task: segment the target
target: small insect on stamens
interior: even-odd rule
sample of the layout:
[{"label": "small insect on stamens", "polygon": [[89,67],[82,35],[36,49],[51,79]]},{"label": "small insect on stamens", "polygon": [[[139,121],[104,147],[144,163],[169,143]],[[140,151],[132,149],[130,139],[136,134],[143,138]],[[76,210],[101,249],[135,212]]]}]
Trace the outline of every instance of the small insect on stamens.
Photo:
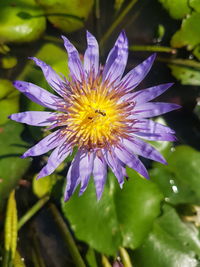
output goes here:
[{"label": "small insect on stamens", "polygon": [[106,116],[106,113],[103,111],[99,110],[95,110],[95,113],[98,113],[102,115],[102,116]]}]

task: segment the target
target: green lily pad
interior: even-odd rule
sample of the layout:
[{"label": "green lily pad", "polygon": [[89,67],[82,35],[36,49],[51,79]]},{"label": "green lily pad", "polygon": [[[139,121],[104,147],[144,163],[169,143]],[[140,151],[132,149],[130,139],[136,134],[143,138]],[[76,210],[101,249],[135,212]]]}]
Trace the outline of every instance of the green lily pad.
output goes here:
[{"label": "green lily pad", "polygon": [[188,146],[177,146],[175,151],[170,154],[167,160],[169,164],[166,166],[154,163],[152,170],[150,172],[150,176],[153,181],[157,184],[163,193],[167,201],[175,205],[180,204],[187,204],[187,203],[200,205],[200,172],[199,168],[200,160],[200,152],[199,152]]},{"label": "green lily pad", "polygon": [[[16,42],[14,43],[23,42],[29,42],[33,41],[37,39],[42,35],[45,30],[46,26],[46,20],[43,14],[43,10],[36,4],[34,0],[2,0],[0,4],[0,42]],[[30,19],[26,19],[19,15],[24,12],[30,15]]]},{"label": "green lily pad", "polygon": [[0,79],[0,120],[0,125],[6,123],[8,120],[8,116],[14,113],[18,112],[19,108],[19,92],[15,89],[10,81],[5,79]]},{"label": "green lily pad", "polygon": [[199,60],[200,60],[200,45],[197,45],[192,52],[195,57]]},{"label": "green lily pad", "polygon": [[189,0],[189,4],[191,8],[193,8],[195,11],[200,12],[200,1],[198,0]]},{"label": "green lily pad", "polygon": [[71,1],[67,0],[68,1],[58,0],[52,0],[48,1],[44,0],[37,0],[37,3],[42,6],[48,19],[53,25],[55,27],[65,32],[72,32],[81,28],[84,26],[84,23],[88,16],[92,8],[93,4],[93,0],[75,0]]},{"label": "green lily pad", "polygon": [[186,46],[187,46],[188,50],[192,50],[196,45],[200,44],[200,26],[199,28],[200,22],[200,13],[194,12],[193,13],[189,15],[184,19],[183,19],[181,27],[172,37],[171,41],[171,45],[176,48],[180,48]]},{"label": "green lily pad", "polygon": [[8,196],[11,191],[15,188],[19,181],[23,176],[30,164],[30,159],[21,159],[20,157],[25,151],[28,144],[22,140],[21,136],[23,129],[23,125],[12,121],[11,121],[6,124],[0,128],[0,148],[1,146],[0,155],[0,209],[2,208],[4,201]]},{"label": "green lily pad", "polygon": [[196,69],[180,66],[170,64],[168,65],[171,70],[172,74],[175,78],[181,82],[181,84],[186,85],[200,85],[200,71]]},{"label": "green lily pad", "polygon": [[159,1],[163,6],[169,13],[172,18],[176,19],[180,19],[184,17],[185,17],[186,14],[190,13],[190,9],[188,5],[188,0],[172,0],[174,1],[168,0],[159,0]]},{"label": "green lily pad", "polygon": [[156,185],[142,178],[134,171],[128,169],[129,180],[125,181],[124,188],[120,189],[113,174],[109,173],[107,183],[105,187],[103,195],[100,201],[96,201],[95,189],[92,181],[83,195],[84,196],[78,197],[77,191],[68,202],[62,204],[63,211],[65,216],[69,221],[74,232],[77,238],[86,242],[93,248],[103,253],[111,255],[115,255],[120,245],[121,246],[125,246],[133,249],[138,247],[150,230],[153,222],[160,212],[160,203],[163,197]]},{"label": "green lily pad", "polygon": [[182,222],[176,212],[172,207],[165,205],[163,209],[163,215],[159,218],[155,220],[153,230],[140,248],[133,254],[135,266],[140,267],[169,267],[186,266],[195,267],[199,266],[200,252],[199,230],[193,225]]}]

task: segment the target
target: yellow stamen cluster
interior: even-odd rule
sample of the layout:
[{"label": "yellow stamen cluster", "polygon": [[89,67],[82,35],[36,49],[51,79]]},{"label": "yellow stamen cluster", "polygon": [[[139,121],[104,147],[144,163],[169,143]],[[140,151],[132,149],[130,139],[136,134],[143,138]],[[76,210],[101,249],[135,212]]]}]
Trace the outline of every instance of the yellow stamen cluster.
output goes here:
[{"label": "yellow stamen cluster", "polygon": [[118,102],[122,94],[117,93],[115,89],[109,89],[106,83],[102,84],[97,81],[93,85],[89,84],[83,84],[81,90],[77,86],[73,88],[71,97],[70,98],[70,104],[67,109],[68,117],[67,123],[68,133],[68,140],[73,142],[80,147],[84,147],[88,149],[101,148],[107,147],[118,142],[120,137],[125,136],[127,131],[128,126],[127,122],[130,121],[127,119],[128,113],[128,104]]}]

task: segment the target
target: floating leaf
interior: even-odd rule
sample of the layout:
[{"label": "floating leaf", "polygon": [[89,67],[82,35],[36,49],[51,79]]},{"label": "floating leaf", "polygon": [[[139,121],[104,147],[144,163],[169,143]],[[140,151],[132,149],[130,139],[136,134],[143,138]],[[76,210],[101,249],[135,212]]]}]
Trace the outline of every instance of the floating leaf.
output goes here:
[{"label": "floating leaf", "polygon": [[200,60],[200,45],[197,45],[192,52],[195,57],[197,57],[198,60]]},{"label": "floating leaf", "polygon": [[200,160],[200,152],[199,152],[188,146],[179,146],[175,148],[175,151],[170,154],[167,160],[169,164],[166,166],[154,163],[153,168],[150,172],[151,179],[158,185],[164,194],[167,201],[173,204],[183,204],[187,203],[200,205],[200,172],[199,168]]},{"label": "floating leaf", "polygon": [[168,65],[171,70],[172,74],[175,78],[181,82],[181,84],[186,85],[200,85],[200,71],[195,69],[186,67],[169,64],[170,65]]},{"label": "floating leaf", "polygon": [[153,220],[157,217],[160,211],[160,203],[162,199],[162,195],[155,184],[142,178],[135,172],[129,169],[128,170],[129,180],[125,182],[123,190],[120,189],[113,174],[109,173],[107,182],[101,201],[96,201],[95,189],[92,181],[83,196],[79,197],[77,193],[67,202],[63,204],[63,211],[66,217],[70,222],[75,234],[77,238],[86,242],[93,248],[105,254],[115,254],[120,246],[125,246],[133,249],[139,246],[151,228]]},{"label": "floating leaf", "polygon": [[200,13],[193,12],[193,13],[189,15],[184,19],[183,19],[181,27],[173,36],[171,40],[171,45],[176,48],[181,48],[179,47],[187,46],[188,50],[189,50],[193,49],[196,45],[200,44],[200,26],[199,28],[200,22]]},{"label": "floating leaf", "polygon": [[8,196],[11,191],[15,188],[19,180],[23,175],[26,171],[30,163],[30,159],[21,159],[20,157],[26,149],[27,143],[21,139],[21,135],[23,130],[23,125],[11,121],[4,125],[0,127],[0,148],[1,146],[0,155],[0,209],[2,208],[4,201]]},{"label": "floating leaf", "polygon": [[[43,17],[43,12],[41,8],[36,4],[34,0],[2,0],[0,4],[0,42],[28,42],[33,41],[37,39],[41,36],[44,31],[46,27],[46,20],[44,16]],[[30,14],[33,18],[27,19],[20,16],[20,13],[26,13]]]},{"label": "floating leaf", "polygon": [[198,0],[189,0],[189,4],[191,8],[198,12],[200,12],[200,1]]},{"label": "floating leaf", "polygon": [[183,18],[186,14],[190,13],[190,9],[188,5],[188,0],[172,0],[174,1],[168,0],[159,0],[159,1],[163,6],[169,13],[171,17],[175,19],[179,19]]},{"label": "floating leaf", "polygon": [[75,0],[71,1],[55,0],[48,1],[44,0],[37,0],[37,3],[42,6],[45,11],[45,14],[50,22],[57,28],[65,32],[72,32],[81,28],[84,26],[84,21],[86,20],[93,5],[93,0]]},{"label": "floating leaf", "polygon": [[200,255],[200,250],[199,231],[192,224],[188,224],[181,221],[175,210],[169,206],[165,205],[163,209],[163,215],[159,218],[155,220],[154,226],[152,231],[146,240],[141,247],[134,254],[134,262],[137,267],[167,267],[188,266],[193,267],[198,266]]},{"label": "floating leaf", "polygon": [[10,81],[5,79],[0,79],[0,124],[3,124],[7,122],[8,120],[8,116],[14,113],[18,112],[19,108],[19,92],[15,89]]}]

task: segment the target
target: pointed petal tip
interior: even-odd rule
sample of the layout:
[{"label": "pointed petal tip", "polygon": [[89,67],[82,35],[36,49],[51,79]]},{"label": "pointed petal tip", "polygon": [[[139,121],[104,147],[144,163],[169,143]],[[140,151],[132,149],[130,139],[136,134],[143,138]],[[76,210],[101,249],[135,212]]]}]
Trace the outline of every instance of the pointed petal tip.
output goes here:
[{"label": "pointed petal tip", "polygon": [[25,152],[24,154],[19,157],[23,159],[27,157],[28,157]]},{"label": "pointed petal tip", "polygon": [[67,202],[70,198],[72,196],[67,193],[69,192],[65,192],[64,198],[64,202]]}]

